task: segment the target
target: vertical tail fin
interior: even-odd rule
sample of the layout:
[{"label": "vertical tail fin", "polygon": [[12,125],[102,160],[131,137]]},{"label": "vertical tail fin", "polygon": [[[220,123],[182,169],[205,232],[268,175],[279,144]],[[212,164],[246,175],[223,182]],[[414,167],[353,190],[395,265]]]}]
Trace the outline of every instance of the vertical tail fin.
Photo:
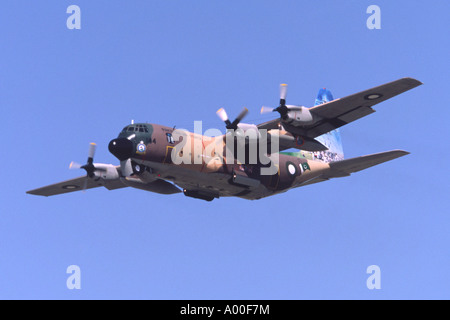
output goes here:
[{"label": "vertical tail fin", "polygon": [[[340,161],[344,159],[344,155],[342,143],[340,134],[339,129],[336,129],[320,136],[315,139],[325,145],[329,149],[326,151],[314,152],[314,157],[325,162],[329,162]],[[334,100],[332,95],[329,90],[324,88],[319,90],[317,97],[315,101],[315,106],[329,102]]]}]

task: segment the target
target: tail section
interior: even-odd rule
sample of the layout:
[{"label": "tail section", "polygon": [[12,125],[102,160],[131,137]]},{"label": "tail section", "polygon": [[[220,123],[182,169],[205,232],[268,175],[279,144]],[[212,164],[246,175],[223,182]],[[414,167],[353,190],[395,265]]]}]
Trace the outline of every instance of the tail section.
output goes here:
[{"label": "tail section", "polygon": [[[327,151],[313,152],[314,158],[328,163],[329,162],[340,161],[344,159],[344,155],[342,143],[340,134],[339,129],[336,129],[320,136],[315,138],[329,149]],[[329,102],[334,100],[333,96],[329,90],[324,88],[319,90],[317,97],[315,101],[315,106]]]},{"label": "tail section", "polygon": [[395,159],[409,154],[410,153],[402,150],[395,150],[353,158],[329,164],[331,171],[326,178],[331,178],[347,176],[352,173],[360,171],[385,162],[390,161]]},{"label": "tail section", "polygon": [[404,156],[410,153],[402,150],[394,150],[375,154],[368,155],[330,163],[330,171],[323,175],[318,176],[312,179],[308,180],[301,184],[301,186],[308,185],[324,181],[333,178],[337,178],[349,176],[353,173],[366,169],[385,162]]}]

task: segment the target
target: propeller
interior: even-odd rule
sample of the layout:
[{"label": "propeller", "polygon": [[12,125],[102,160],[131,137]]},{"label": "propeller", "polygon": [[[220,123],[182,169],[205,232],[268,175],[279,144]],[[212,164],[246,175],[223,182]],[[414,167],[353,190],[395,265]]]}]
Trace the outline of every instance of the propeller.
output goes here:
[{"label": "propeller", "polygon": [[275,111],[275,109],[271,107],[263,106],[261,109],[261,114],[265,114],[270,113]]},{"label": "propeller", "polygon": [[70,164],[69,169],[79,169],[83,166],[82,165],[76,162],[72,161]]},{"label": "propeller", "polygon": [[288,85],[286,84],[281,84],[280,87],[280,105],[276,108],[272,108],[264,106],[261,109],[261,114],[263,114],[271,112],[279,112],[282,118],[286,117],[287,113],[289,112],[289,108],[286,105],[287,89]]},{"label": "propeller", "polygon": [[236,130],[238,125],[247,114],[248,113],[248,109],[244,107],[243,109],[233,122],[230,121],[226,112],[224,108],[219,109],[216,113],[223,122],[225,122],[226,126],[227,129],[231,129]]},{"label": "propeller", "polygon": [[[85,165],[80,165],[79,163],[73,162],[70,163],[69,169],[83,169],[87,172],[87,177],[92,178],[96,175],[94,174],[96,169],[93,163],[93,159],[95,154],[96,147],[96,143],[91,143],[89,147],[88,157],[87,162]],[[87,184],[87,180],[86,178],[85,185],[86,186]]]}]

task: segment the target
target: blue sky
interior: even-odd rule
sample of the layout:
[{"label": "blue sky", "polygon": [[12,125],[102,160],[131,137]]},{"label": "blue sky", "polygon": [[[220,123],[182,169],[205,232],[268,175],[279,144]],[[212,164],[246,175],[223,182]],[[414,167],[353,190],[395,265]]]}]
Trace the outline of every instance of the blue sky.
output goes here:
[{"label": "blue sky", "polygon": [[[0,129],[3,137],[0,236],[0,298],[115,299],[385,299],[450,298],[449,206],[448,169],[449,68],[448,1],[183,1],[73,1],[9,1],[2,4],[0,19],[2,49],[0,63],[0,103],[4,120]],[[346,158],[394,149],[406,149],[411,155],[345,178],[296,189],[277,196],[253,202],[226,198],[207,203],[181,196],[164,196],[133,189],[110,191],[102,188],[48,199],[26,195],[25,191],[83,174],[67,170],[71,161],[85,162],[90,141],[98,144],[95,161],[116,164],[117,160],[107,151],[107,145],[131,119],[191,129],[195,120],[203,120],[205,128],[223,128],[214,111],[223,106],[234,116],[245,106],[251,111],[245,121],[258,123],[270,119],[272,115],[259,116],[260,106],[277,104],[279,83],[289,83],[288,103],[312,106],[319,87],[328,87],[337,98],[407,76],[421,80],[425,85],[376,106],[376,113],[345,127],[341,130]],[[366,289],[366,267],[377,264],[381,269],[381,290]],[[366,29],[367,7],[374,3],[381,8],[381,30]],[[78,265],[81,269],[82,290],[67,290],[67,266]],[[81,30],[66,29],[67,8],[74,3],[81,8]]]}]

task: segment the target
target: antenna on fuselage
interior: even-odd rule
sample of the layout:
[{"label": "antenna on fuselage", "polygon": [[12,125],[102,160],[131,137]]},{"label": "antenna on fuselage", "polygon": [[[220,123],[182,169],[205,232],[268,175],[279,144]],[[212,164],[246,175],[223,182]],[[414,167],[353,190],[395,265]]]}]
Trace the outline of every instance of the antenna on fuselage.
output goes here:
[{"label": "antenna on fuselage", "polygon": [[134,125],[134,120],[131,120],[131,124]]}]

